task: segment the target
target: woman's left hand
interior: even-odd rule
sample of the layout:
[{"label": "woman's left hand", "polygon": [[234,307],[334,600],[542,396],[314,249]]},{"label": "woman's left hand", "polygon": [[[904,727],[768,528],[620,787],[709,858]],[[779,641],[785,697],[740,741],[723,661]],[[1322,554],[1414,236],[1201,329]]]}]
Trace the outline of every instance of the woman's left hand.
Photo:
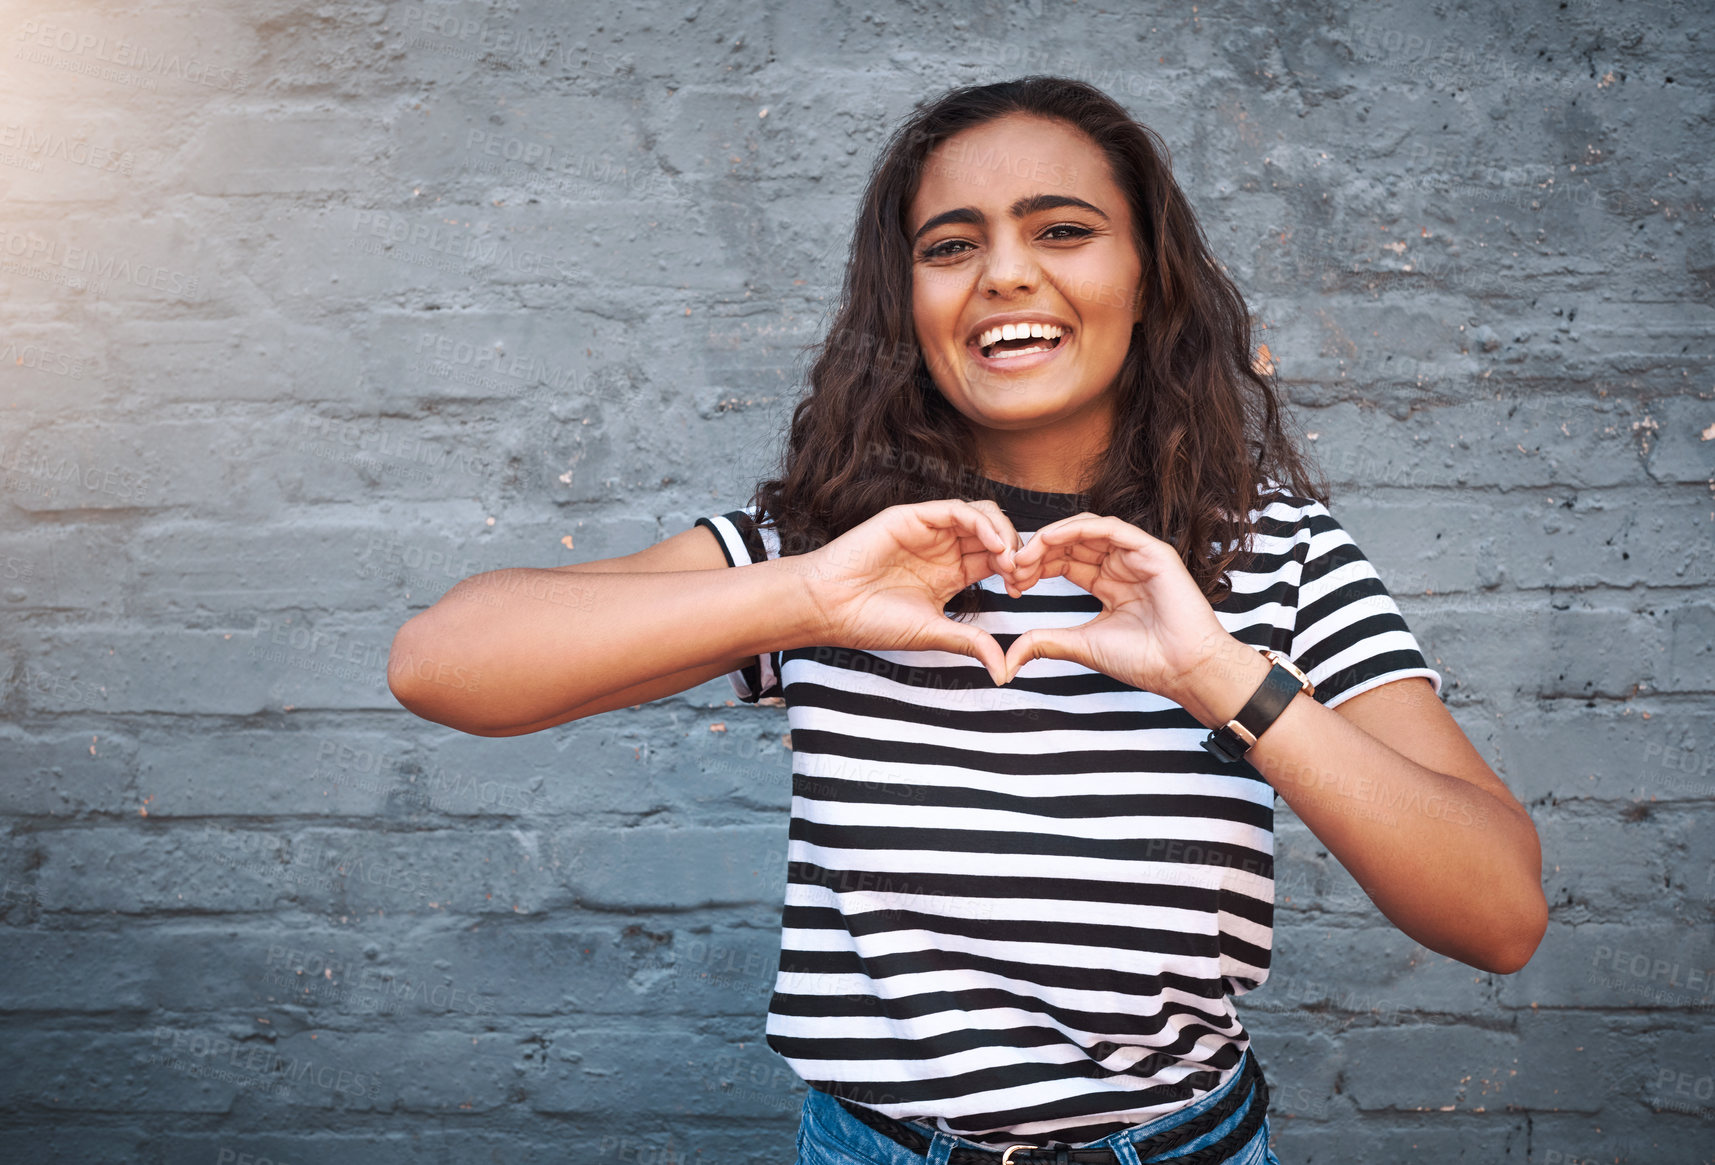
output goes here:
[{"label": "woman's left hand", "polygon": [[1007,651],[1005,681],[1010,682],[1026,662],[1043,657],[1069,660],[1180,703],[1192,673],[1216,656],[1231,638],[1172,546],[1117,518],[1083,513],[1043,526],[1014,557],[1013,581],[1023,591],[1043,577],[1065,577],[1100,600],[1103,611],[1086,623],[1064,628],[1034,629],[1021,633]]}]

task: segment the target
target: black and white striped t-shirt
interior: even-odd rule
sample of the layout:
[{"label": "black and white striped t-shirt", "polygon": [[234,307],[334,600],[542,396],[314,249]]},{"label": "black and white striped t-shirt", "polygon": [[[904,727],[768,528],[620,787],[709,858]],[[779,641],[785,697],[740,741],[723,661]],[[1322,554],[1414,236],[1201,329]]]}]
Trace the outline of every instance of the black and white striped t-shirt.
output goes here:
[{"label": "black and white striped t-shirt", "polygon": [[[744,701],[783,695],[789,714],[793,788],[781,954],[765,1040],[813,1088],[983,1144],[1083,1145],[1175,1110],[1227,1081],[1250,1041],[1230,1001],[1267,979],[1273,920],[1273,788],[1247,763],[1225,766],[1200,745],[1208,730],[1177,704],[1066,660],[1033,660],[1000,689],[976,660],[959,654],[807,647],[762,655],[730,679]],[[1253,556],[1230,574],[1232,593],[1214,607],[1221,624],[1244,643],[1285,651],[1316,685],[1315,699],[1328,706],[1392,680],[1421,675],[1442,686],[1377,573],[1321,503],[1284,494],[1259,498]],[[975,621],[1005,648],[1026,628],[1080,624],[1100,613],[1099,601],[1064,578],[1046,578],[1017,600],[992,575]],[[778,555],[778,538],[743,510],[704,519],[735,566]],[[996,495],[1022,536],[1082,509],[1079,497],[997,486]]]}]

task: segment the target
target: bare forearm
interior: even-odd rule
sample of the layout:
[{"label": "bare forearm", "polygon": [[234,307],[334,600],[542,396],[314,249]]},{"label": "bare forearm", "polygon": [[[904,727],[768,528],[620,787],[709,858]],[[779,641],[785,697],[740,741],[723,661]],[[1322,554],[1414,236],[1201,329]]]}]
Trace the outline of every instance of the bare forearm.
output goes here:
[{"label": "bare forearm", "polygon": [[[663,572],[565,571],[523,568],[490,572],[461,581],[432,607],[405,624],[395,639],[388,677],[401,701],[417,715],[467,731],[495,734],[568,717],[566,713],[651,680],[812,641],[818,613],[801,576],[773,561],[737,568]],[[452,668],[476,682],[449,683]]]},{"label": "bare forearm", "polygon": [[1483,969],[1511,972],[1529,955],[1514,957],[1526,938],[1535,939],[1530,920],[1541,898],[1540,849],[1533,825],[1517,808],[1464,780],[1426,768],[1385,746],[1331,710],[1302,695],[1251,750],[1248,758],[1396,926],[1424,946]]},{"label": "bare forearm", "polygon": [[[1335,711],[1299,694],[1245,756],[1247,761],[1263,775],[1395,925],[1426,947],[1480,968],[1511,973],[1533,951],[1543,910],[1540,844],[1533,824],[1517,802],[1464,779],[1420,765],[1382,743]],[[1224,666],[1209,669],[1202,698],[1190,698],[1185,707],[1211,728],[1235,714],[1269,670],[1268,660],[1241,644]]]}]

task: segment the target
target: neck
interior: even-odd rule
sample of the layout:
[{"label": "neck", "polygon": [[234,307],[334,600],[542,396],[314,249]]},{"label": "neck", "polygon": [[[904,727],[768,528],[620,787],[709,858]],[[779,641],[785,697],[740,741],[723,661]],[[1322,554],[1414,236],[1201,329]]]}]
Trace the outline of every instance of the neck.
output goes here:
[{"label": "neck", "polygon": [[993,480],[1025,489],[1050,493],[1077,494],[1085,492],[1095,481],[1101,452],[1105,450],[1111,434],[1111,419],[1105,415],[1071,418],[1060,425],[1044,429],[1018,430],[980,429],[976,431],[976,446],[982,473]]}]

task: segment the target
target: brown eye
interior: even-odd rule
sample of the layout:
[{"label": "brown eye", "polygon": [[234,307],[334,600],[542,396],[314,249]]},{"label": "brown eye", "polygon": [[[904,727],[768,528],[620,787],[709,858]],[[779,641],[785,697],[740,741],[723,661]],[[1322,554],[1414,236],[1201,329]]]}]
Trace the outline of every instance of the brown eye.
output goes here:
[{"label": "brown eye", "polygon": [[958,246],[969,246],[970,244],[964,240],[955,239],[931,246],[920,253],[919,259],[931,259],[945,257],[960,252],[950,251],[947,248]]}]

